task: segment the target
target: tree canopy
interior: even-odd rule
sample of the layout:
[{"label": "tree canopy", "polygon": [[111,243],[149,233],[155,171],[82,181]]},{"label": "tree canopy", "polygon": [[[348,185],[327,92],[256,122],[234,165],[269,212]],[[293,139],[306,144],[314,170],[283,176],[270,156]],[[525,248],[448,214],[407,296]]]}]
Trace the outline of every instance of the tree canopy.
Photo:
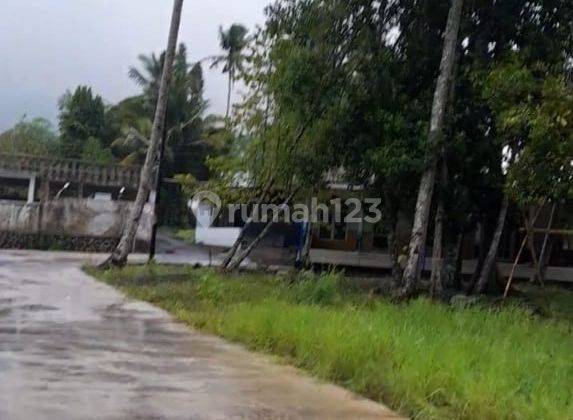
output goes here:
[{"label": "tree canopy", "polygon": [[59,151],[59,146],[58,137],[52,125],[48,120],[41,118],[36,118],[28,121],[25,117],[12,128],[0,134],[0,153],[15,154],[24,154],[46,156],[57,154]]},{"label": "tree canopy", "polygon": [[73,92],[67,92],[60,100],[59,106],[60,110],[59,124],[62,152],[65,157],[72,158],[80,158],[84,147],[90,138],[96,139],[100,142],[104,140],[106,119],[105,118],[105,108],[103,100],[100,95],[94,95],[91,88],[86,86],[80,86]]},{"label": "tree canopy", "polygon": [[558,0],[531,2],[524,0],[467,2],[463,10],[444,133],[433,146],[427,142],[431,106],[439,67],[449,3],[428,1],[312,0],[276,0],[266,9],[266,24],[254,34],[245,50],[246,60],[241,76],[248,90],[233,116],[236,146],[228,148],[229,156],[217,160],[215,171],[227,185],[237,173],[248,174],[255,197],[270,179],[283,191],[295,186],[304,190],[320,189],[329,170],[343,169],[348,182],[366,186],[371,193],[386,198],[385,229],[390,232],[395,229],[397,212],[412,215],[414,198],[419,177],[430,163],[427,156],[440,155],[440,166],[446,167],[446,181],[435,188],[435,196],[445,201],[445,244],[453,245],[457,237],[480,227],[484,231],[483,246],[487,251],[504,197],[518,206],[533,200],[562,198],[570,194],[571,160],[570,115],[573,4]]}]

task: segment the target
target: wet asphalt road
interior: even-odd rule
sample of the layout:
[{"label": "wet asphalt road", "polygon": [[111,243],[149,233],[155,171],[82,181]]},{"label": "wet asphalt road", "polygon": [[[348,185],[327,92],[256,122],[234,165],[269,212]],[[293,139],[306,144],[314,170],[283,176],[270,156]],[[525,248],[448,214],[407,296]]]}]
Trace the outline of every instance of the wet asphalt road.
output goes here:
[{"label": "wet asphalt road", "polygon": [[273,363],[269,358],[257,355],[215,337],[193,331],[174,321],[164,312],[146,303],[129,300],[112,288],[94,280],[81,271],[80,266],[89,257],[49,253],[0,251],[0,419],[187,419],[396,418],[386,407],[357,397],[335,386],[318,383],[293,369]]}]

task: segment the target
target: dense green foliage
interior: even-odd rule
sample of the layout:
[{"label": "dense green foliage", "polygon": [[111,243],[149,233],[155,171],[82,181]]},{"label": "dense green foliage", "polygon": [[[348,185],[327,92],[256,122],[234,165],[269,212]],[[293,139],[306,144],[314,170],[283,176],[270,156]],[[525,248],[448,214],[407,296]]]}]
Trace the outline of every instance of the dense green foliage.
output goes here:
[{"label": "dense green foliage", "polygon": [[41,118],[37,118],[29,121],[24,118],[12,128],[0,134],[0,153],[17,154],[25,154],[45,156],[55,155],[59,152],[59,140],[50,122]]},{"label": "dense green foliage", "polygon": [[92,89],[86,86],[79,86],[73,93],[68,92],[60,99],[59,108],[60,106],[59,126],[61,137],[61,146],[63,156],[69,158],[80,158],[85,147],[89,139],[93,139],[90,148],[93,148],[93,141],[104,142],[106,121],[105,120],[105,108],[103,100],[99,95],[94,96]]},{"label": "dense green foliage", "polygon": [[486,307],[452,308],[422,299],[398,306],[354,289],[337,274],[325,274],[318,278],[305,272],[291,281],[252,273],[226,279],[212,271],[173,267],[149,266],[95,274],[135,298],[146,300],[168,310],[178,318],[192,325],[245,344],[250,348],[278,355],[321,378],[333,381],[373,399],[385,402],[403,413],[422,418],[453,418],[482,419],[486,418],[563,419],[573,415],[573,402],[570,392],[573,374],[569,353],[573,343],[570,324],[540,319],[515,306],[494,309]]},{"label": "dense green foliage", "polygon": [[[533,3],[525,0],[465,2],[448,109],[446,130],[436,146],[428,147],[427,133],[449,2],[401,0],[397,1],[346,0],[276,0],[266,10],[266,24],[254,34],[246,50],[246,61],[241,77],[248,89],[243,101],[234,108],[235,144],[224,159],[212,160],[213,174],[219,175],[219,187],[231,184],[238,174],[247,174],[252,186],[250,200],[254,200],[270,180],[278,191],[301,190],[300,198],[325,188],[325,173],[342,168],[347,182],[366,187],[370,196],[383,198],[386,205],[381,230],[388,233],[389,249],[394,254],[406,244],[393,243],[399,213],[411,218],[420,175],[437,154],[446,175],[435,190],[445,209],[445,246],[451,249],[466,234],[480,230],[480,261],[487,253],[505,196],[519,206],[567,198],[571,166],[562,164],[572,158],[568,108],[572,90],[571,82],[573,33],[571,26],[573,7],[570,1],[554,0]],[[510,91],[515,75],[500,74],[511,70],[516,62],[526,71],[535,75],[525,92]],[[517,108],[530,112],[519,117],[528,121],[526,127],[507,130]],[[504,170],[508,156],[514,156],[511,171]],[[234,191],[220,189],[234,198]]]},{"label": "dense green foliage", "polygon": [[103,147],[98,139],[94,137],[88,138],[83,147],[82,153],[80,157],[83,161],[102,164],[111,164],[115,163],[114,157],[110,149]]},{"label": "dense green foliage", "polygon": [[519,204],[526,205],[547,200],[560,200],[573,197],[573,167],[570,162],[573,155],[573,90],[568,86],[564,76],[552,74],[548,67],[539,63],[533,67],[527,66],[515,56],[511,61],[502,64],[493,69],[484,80],[483,87],[484,96],[491,108],[498,128],[499,140],[515,154],[515,161],[508,166],[507,193]]}]

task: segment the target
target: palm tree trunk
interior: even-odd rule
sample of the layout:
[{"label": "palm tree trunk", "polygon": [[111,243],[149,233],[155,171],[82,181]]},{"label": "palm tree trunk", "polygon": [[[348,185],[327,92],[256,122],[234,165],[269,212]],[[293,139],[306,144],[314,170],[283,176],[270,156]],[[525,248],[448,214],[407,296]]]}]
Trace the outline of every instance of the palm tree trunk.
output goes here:
[{"label": "palm tree trunk", "polygon": [[125,266],[129,254],[133,249],[137,231],[144,207],[150,193],[157,159],[165,122],[165,118],[174,59],[184,0],[174,0],[173,10],[165,59],[159,90],[158,98],[150,141],[145,160],[141,173],[137,195],[128,219],[123,230],[122,236],[116,248],[103,266]]},{"label": "palm tree trunk", "polygon": [[434,188],[437,162],[436,147],[442,135],[448,99],[449,89],[454,72],[454,67],[459,30],[463,5],[463,0],[452,0],[445,32],[445,39],[437,84],[434,95],[427,151],[429,164],[421,179],[409,249],[409,255],[404,274],[403,286],[397,296],[404,298],[411,296],[415,290],[420,273],[419,267],[424,263],[423,258],[430,212],[431,201]]},{"label": "palm tree trunk", "polygon": [[[441,149],[440,158],[441,162],[440,171],[440,179],[439,183],[440,187],[437,196],[438,201],[434,225],[434,237],[431,279],[430,283],[432,296],[442,295],[445,287],[446,273],[451,267],[451,256],[448,252],[452,247],[445,247],[444,231],[445,207],[445,193],[448,183],[448,172],[446,148],[444,144]],[[453,72],[449,89],[449,116],[452,120],[456,93],[456,85],[455,81],[459,62],[459,51],[456,50]]]}]

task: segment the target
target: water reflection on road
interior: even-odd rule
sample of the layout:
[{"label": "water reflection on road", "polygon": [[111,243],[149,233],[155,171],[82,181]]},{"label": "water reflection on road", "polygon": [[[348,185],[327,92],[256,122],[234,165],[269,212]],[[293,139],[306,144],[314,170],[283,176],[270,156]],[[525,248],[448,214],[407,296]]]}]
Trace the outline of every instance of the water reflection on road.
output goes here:
[{"label": "water reflection on road", "polygon": [[215,337],[195,332],[172,320],[166,313],[145,303],[128,300],[115,290],[92,279],[81,271],[80,266],[92,257],[69,254],[0,251],[0,419],[57,419],[80,418],[106,419],[163,418],[175,419],[218,418],[392,418],[392,413],[380,405],[359,398],[335,386],[319,384],[290,368],[271,363],[267,358],[255,355]]}]

